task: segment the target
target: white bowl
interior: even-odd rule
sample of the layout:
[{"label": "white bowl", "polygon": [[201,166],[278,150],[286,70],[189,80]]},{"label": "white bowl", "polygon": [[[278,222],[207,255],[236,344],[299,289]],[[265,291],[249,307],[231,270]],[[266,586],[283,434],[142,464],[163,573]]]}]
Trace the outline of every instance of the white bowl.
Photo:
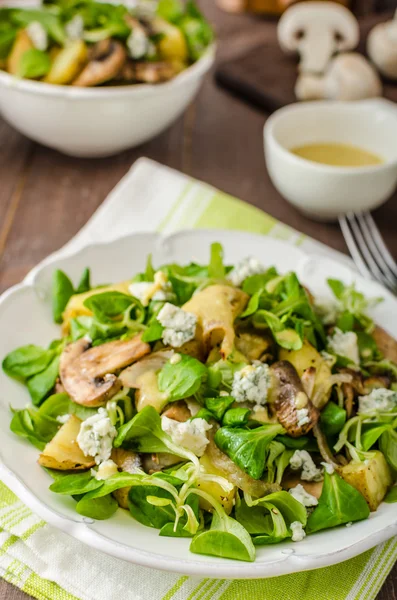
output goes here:
[{"label": "white bowl", "polygon": [[[397,184],[397,105],[384,99],[372,99],[355,102],[336,102],[324,101],[294,104],[276,111],[268,120],[264,129],[265,155],[266,163],[271,180],[282,196],[303,212],[312,217],[323,220],[331,220],[346,212],[353,211],[370,210],[381,204],[391,196]],[[313,162],[299,157],[289,152],[292,148],[311,143],[338,143],[354,145],[379,155],[385,160],[379,165],[364,167],[336,167]]]},{"label": "white bowl", "polygon": [[197,92],[205,75],[213,64],[216,46],[211,46],[197,62],[168,82],[155,85],[143,84],[117,87],[87,88],[54,85],[18,78],[0,70],[0,111],[4,119],[29,138],[69,155],[84,157],[96,157],[107,156],[138,145],[157,135],[172,123],[185,109]]},{"label": "white bowl", "polygon": [[[190,540],[186,538],[159,537],[158,530],[143,525],[132,519],[128,512],[120,509],[107,521],[95,521],[77,514],[73,499],[49,491],[51,477],[37,464],[38,450],[11,432],[9,426],[11,414],[10,407],[23,408],[30,401],[26,387],[6,376],[0,369],[0,478],[39,516],[54,526],[98,550],[139,565],[190,575],[233,579],[270,577],[332,565],[357,555],[397,534],[397,513],[395,505],[383,503],[367,520],[310,535],[300,543],[286,542],[257,548],[256,562],[249,563],[189,553]],[[276,266],[282,273],[294,269],[301,280],[316,295],[323,297],[331,294],[325,283],[326,277],[338,278],[349,284],[356,279],[358,289],[370,297],[383,297],[384,301],[373,308],[372,317],[397,338],[397,299],[375,282],[365,280],[343,264],[331,259],[307,255],[303,250],[278,239],[236,231],[208,230],[189,230],[165,236],[155,233],[134,234],[105,244],[93,244],[74,253],[63,251],[51,256],[32,271],[22,283],[7,291],[0,299],[0,360],[11,350],[28,343],[46,344],[59,335],[59,327],[52,322],[51,285],[53,271],[59,267],[76,280],[86,266],[91,266],[94,285],[104,281],[121,281],[144,269],[147,253],[152,252],[154,264],[195,261],[207,264],[210,244],[215,241],[222,242],[226,262],[231,265],[247,255],[262,257],[266,264]]]}]

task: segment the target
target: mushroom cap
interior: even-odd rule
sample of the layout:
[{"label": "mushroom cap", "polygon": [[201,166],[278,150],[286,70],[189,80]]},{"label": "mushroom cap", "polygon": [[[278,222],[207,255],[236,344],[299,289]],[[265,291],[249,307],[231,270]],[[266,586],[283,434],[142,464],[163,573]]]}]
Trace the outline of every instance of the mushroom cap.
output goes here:
[{"label": "mushroom cap", "polygon": [[141,335],[128,340],[119,340],[92,347],[89,341],[83,338],[66,346],[62,353],[60,361],[60,376],[62,385],[73,401],[79,404],[92,407],[101,406],[121,388],[121,381],[114,373],[138,360],[150,351],[150,346],[141,340]]},{"label": "mushroom cap", "polygon": [[367,53],[373,63],[382,74],[392,79],[397,79],[397,11],[395,18],[390,21],[376,25],[370,32],[367,39]]},{"label": "mushroom cap", "polygon": [[285,52],[299,52],[301,56],[300,71],[323,72],[331,56],[338,52],[350,50],[357,46],[359,39],[359,28],[357,20],[349,10],[342,5],[331,2],[302,2],[291,7],[283,14],[279,21],[277,30],[278,40],[281,47]]},{"label": "mushroom cap", "polygon": [[357,53],[347,53],[336,56],[332,59],[326,72],[323,76],[315,75],[308,73],[302,73],[298,78],[295,87],[295,93],[298,100],[306,100],[325,99],[351,101],[381,96],[382,92],[382,85],[379,77],[377,73],[370,63],[361,55]]}]

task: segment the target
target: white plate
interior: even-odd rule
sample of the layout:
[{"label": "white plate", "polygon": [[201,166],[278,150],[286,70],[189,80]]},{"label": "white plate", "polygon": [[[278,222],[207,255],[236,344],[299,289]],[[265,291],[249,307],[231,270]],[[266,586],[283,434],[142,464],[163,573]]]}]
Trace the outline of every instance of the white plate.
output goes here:
[{"label": "white plate", "polygon": [[[247,563],[197,555],[189,553],[190,540],[160,537],[157,530],[140,525],[121,509],[108,521],[95,521],[79,516],[74,509],[74,500],[49,492],[50,477],[37,465],[38,451],[9,431],[10,407],[22,408],[30,401],[26,388],[1,373],[0,422],[0,475],[2,480],[35,512],[48,522],[90,546],[114,556],[140,565],[187,574],[221,578],[264,578],[332,565],[357,555],[397,534],[397,512],[394,504],[384,504],[366,521],[309,536],[301,543],[287,542],[272,546],[257,548],[256,563]],[[152,251],[155,265],[175,261],[186,263],[192,260],[207,263],[210,243],[219,240],[224,246],[227,263],[233,263],[248,255],[257,256],[266,265],[275,265],[282,273],[293,269],[315,294],[326,294],[325,277],[338,277],[349,283],[356,278],[360,290],[370,296],[383,296],[386,300],[374,310],[373,318],[397,338],[397,301],[377,284],[358,277],[346,266],[332,260],[308,256],[300,249],[273,238],[232,231],[182,231],[166,238],[154,233],[135,234],[110,243],[88,246],[77,253],[66,256],[54,255],[33,270],[23,283],[7,291],[0,300],[0,358],[20,345],[30,343],[45,344],[59,335],[59,328],[52,323],[50,298],[51,276],[56,267],[63,269],[76,281],[85,266],[91,266],[94,284],[127,279],[144,268],[147,254]]]}]

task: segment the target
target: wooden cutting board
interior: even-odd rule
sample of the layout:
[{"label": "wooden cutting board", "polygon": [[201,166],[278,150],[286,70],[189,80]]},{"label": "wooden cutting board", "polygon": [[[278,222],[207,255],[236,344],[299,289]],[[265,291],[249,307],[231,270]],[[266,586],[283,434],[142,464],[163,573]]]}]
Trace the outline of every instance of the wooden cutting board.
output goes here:
[{"label": "wooden cutting board", "polygon": [[[297,58],[285,55],[277,44],[276,23],[274,29],[260,45],[252,49],[247,53],[228,62],[224,62],[218,66],[215,75],[217,83],[248,102],[257,106],[267,112],[271,112],[295,101],[294,87],[297,76]],[[358,50],[364,54],[367,35],[374,25],[392,18],[392,13],[375,14],[360,19],[361,40]],[[397,102],[397,82],[384,81],[384,96]]]}]

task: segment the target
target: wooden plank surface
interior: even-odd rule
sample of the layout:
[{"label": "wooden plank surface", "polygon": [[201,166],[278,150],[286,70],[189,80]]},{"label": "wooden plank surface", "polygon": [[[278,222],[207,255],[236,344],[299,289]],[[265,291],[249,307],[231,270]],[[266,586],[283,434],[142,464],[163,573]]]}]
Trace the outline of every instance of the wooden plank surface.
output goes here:
[{"label": "wooden plank surface", "polygon": [[[346,247],[337,225],[314,223],[301,215],[279,196],[269,180],[264,164],[262,131],[266,115],[242,103],[215,86],[212,77],[208,77],[197,99],[180,119],[165,132],[147,144],[108,159],[92,160],[67,157],[31,142],[0,120],[0,291],[18,282],[39,260],[60,247],[78,231],[136,159],[141,156],[146,156],[210,183],[261,208],[287,224],[346,253]],[[274,34],[275,23],[248,15],[234,16],[221,13],[212,0],[202,0],[201,4],[209,18],[216,24],[219,43],[218,61],[221,61],[247,51]],[[397,256],[397,194],[375,213],[375,217],[392,252]],[[397,568],[395,567],[379,594],[379,600],[397,600]],[[21,600],[27,596],[9,584],[0,580],[0,600]]]}]

